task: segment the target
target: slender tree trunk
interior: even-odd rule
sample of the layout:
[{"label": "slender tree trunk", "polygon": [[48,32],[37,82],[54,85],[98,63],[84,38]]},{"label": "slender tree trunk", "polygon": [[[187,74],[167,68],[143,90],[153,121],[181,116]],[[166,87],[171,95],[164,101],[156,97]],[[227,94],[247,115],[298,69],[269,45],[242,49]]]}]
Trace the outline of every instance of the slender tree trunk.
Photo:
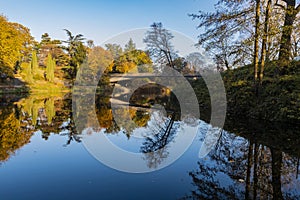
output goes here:
[{"label": "slender tree trunk", "polygon": [[170,55],[169,52],[168,52],[165,50],[161,50],[164,54],[167,59],[168,64],[170,67],[174,67],[172,65],[172,61],[170,57],[168,56]]},{"label": "slender tree trunk", "polygon": [[225,59],[225,66],[227,70],[230,70],[229,63],[227,59]]},{"label": "slender tree trunk", "polygon": [[296,175],[296,179],[298,179],[299,170],[300,158],[298,156],[297,162]]},{"label": "slender tree trunk", "polygon": [[296,2],[296,0],[284,0],[286,3],[285,17],[284,24],[282,31],[282,34],[280,43],[279,60],[282,65],[286,65],[288,64],[291,57],[291,46],[292,48],[291,41],[291,37],[293,29],[293,25],[296,18],[297,12],[297,8],[295,8]]},{"label": "slender tree trunk", "polygon": [[[298,56],[298,50],[299,52],[298,47],[298,43],[300,42],[296,41],[295,40],[294,45],[294,52],[293,56],[294,58]],[[296,38],[294,39],[296,40]]]},{"label": "slender tree trunk", "polygon": [[254,163],[253,178],[253,199],[257,199],[257,193],[258,177],[257,169],[258,167],[258,151],[259,147],[258,147],[257,143],[254,143]]},{"label": "slender tree trunk", "polygon": [[260,83],[262,83],[262,81],[264,73],[264,69],[266,60],[267,52],[268,35],[269,23],[269,19],[271,6],[272,0],[268,0],[266,9],[264,25],[264,29],[262,45],[261,58],[260,78]]},{"label": "slender tree trunk", "polygon": [[281,179],[282,161],[282,154],[280,151],[280,150],[271,149],[272,159],[272,179],[273,195],[273,199],[276,200],[282,200],[283,198],[282,192],[281,189]]},{"label": "slender tree trunk", "polygon": [[174,65],[173,60],[171,54],[170,50],[169,52],[168,50],[168,54],[170,62],[171,67],[174,68]]},{"label": "slender tree trunk", "polygon": [[255,26],[255,34],[254,51],[254,75],[255,83],[256,83],[258,78],[258,74],[259,54],[259,35],[260,17],[260,0],[256,0],[256,9]]},{"label": "slender tree trunk", "polygon": [[250,195],[251,185],[250,181],[251,179],[251,173],[252,161],[253,145],[251,141],[250,142],[248,149],[248,156],[247,163],[246,180],[245,197],[245,199],[250,199]]}]

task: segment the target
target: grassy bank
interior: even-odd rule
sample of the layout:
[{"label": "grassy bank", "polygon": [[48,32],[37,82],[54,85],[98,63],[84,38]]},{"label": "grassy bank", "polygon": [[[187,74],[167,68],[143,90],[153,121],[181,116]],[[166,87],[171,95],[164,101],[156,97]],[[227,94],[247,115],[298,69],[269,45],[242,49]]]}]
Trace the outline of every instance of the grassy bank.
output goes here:
[{"label": "grassy bank", "polygon": [[[239,117],[246,118],[260,119],[277,122],[275,121],[294,123],[300,124],[300,62],[294,62],[287,67],[279,68],[275,61],[266,67],[264,79],[256,91],[253,76],[253,68],[251,65],[236,69],[224,72],[222,75],[226,91],[227,101],[227,116],[235,118]],[[210,111],[210,100],[208,91],[203,80],[199,79],[200,80],[192,81],[192,85],[198,97],[201,113],[204,113],[204,116],[209,115]]]},{"label": "grassy bank", "polygon": [[24,70],[17,74],[15,74],[11,71],[4,73],[7,74],[7,78],[0,80],[0,94],[4,95],[7,94],[41,93],[45,93],[49,94],[54,93],[60,93],[71,92],[70,88],[69,88],[64,85],[69,85],[69,81],[64,78],[64,75],[61,70],[57,68],[55,72],[55,76],[52,82],[45,80],[44,74],[46,70],[41,68],[36,69],[36,73],[34,73],[30,79],[26,73],[26,69],[31,66],[25,63],[22,66]]},{"label": "grassy bank", "polygon": [[0,95],[12,94],[39,93],[45,93],[49,94],[54,93],[63,93],[72,91],[68,88],[62,83],[51,83],[46,81],[40,80],[35,81],[31,83],[26,83],[21,81],[17,81],[21,83],[15,84],[13,83],[16,82],[11,80],[4,82],[0,83]]}]

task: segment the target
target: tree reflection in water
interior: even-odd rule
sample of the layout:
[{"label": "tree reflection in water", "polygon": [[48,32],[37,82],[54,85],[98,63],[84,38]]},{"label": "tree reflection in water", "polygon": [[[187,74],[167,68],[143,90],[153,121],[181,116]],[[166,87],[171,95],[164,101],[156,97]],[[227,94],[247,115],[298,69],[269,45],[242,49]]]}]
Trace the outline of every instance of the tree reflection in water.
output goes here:
[{"label": "tree reflection in water", "polygon": [[0,164],[5,161],[9,159],[10,156],[14,154],[16,150],[17,150],[30,141],[30,139],[32,131],[27,129],[23,126],[25,125],[21,123],[20,118],[20,113],[17,107],[9,103],[9,104],[5,105],[5,107],[0,107]]},{"label": "tree reflection in water", "polygon": [[179,127],[179,122],[177,121],[176,123],[176,117],[174,113],[173,113],[168,117],[164,117],[158,112],[152,114],[154,114],[153,118],[156,118],[156,120],[153,120],[153,124],[150,129],[150,134],[147,134],[145,141],[142,145],[140,150],[143,154],[144,152],[144,157],[148,162],[148,167],[151,168],[157,168],[157,166],[161,164],[162,161],[168,157],[168,150],[167,146],[174,138],[177,132]]},{"label": "tree reflection in water", "polygon": [[[226,124],[216,147],[207,157],[192,162],[198,162],[196,169],[192,169],[188,174],[192,181],[193,189],[184,199],[300,199],[299,161],[300,155],[300,128],[293,125],[292,129],[287,125],[271,124],[239,119],[237,120],[228,120]],[[110,104],[110,97],[103,93],[101,97],[96,97],[96,115],[101,129],[105,129],[105,134],[125,133],[129,141],[135,129],[147,130],[138,151],[142,152],[149,168],[157,168],[169,155],[168,148],[176,136],[181,124],[179,112],[180,106],[172,95],[158,94],[163,88],[152,88],[147,85],[147,89],[143,88],[135,93],[131,100],[130,117],[135,125],[124,123],[117,124],[114,119]],[[4,102],[1,98],[0,113],[0,163],[7,161],[21,147],[30,142],[30,138],[34,132],[41,131],[43,139],[47,140],[53,134],[58,134],[67,138],[64,146],[68,146],[73,142],[81,142],[80,134],[76,132],[75,124],[72,117],[76,112],[72,113],[72,101],[69,95],[63,96],[32,96],[16,102]],[[91,127],[95,126],[95,117],[84,121],[85,126]],[[207,124],[201,127],[199,135],[203,138],[209,125]],[[125,108],[120,107],[115,111],[122,117]],[[84,104],[88,112],[94,109],[93,105]],[[163,108],[164,112],[154,107],[158,104]]]},{"label": "tree reflection in water", "polygon": [[128,109],[124,100],[123,95],[116,94],[112,98],[117,100],[117,102],[124,102],[124,105],[121,104],[117,106],[112,110],[110,103],[111,98],[106,98],[112,92],[106,89],[107,85],[102,85],[102,91],[108,91],[106,95],[100,94],[96,95],[96,112],[100,128],[105,129],[105,134],[111,134],[124,132],[129,140],[130,139],[134,131],[139,128],[144,127],[146,131],[143,136],[145,140],[139,150],[140,152],[144,153],[145,160],[147,160],[149,168],[156,168],[164,159],[168,157],[168,145],[174,138],[179,127],[180,111],[180,106],[177,99],[170,90],[162,86],[155,84],[147,84],[134,91],[134,92],[129,101],[129,116],[131,120],[130,122],[119,120],[117,124],[113,116],[116,115],[121,119],[126,118],[124,109]]},{"label": "tree reflection in water", "polygon": [[40,96],[31,96],[18,100],[16,99],[11,102],[6,102],[8,99],[2,99],[2,105],[0,105],[0,161],[6,161],[16,151],[24,145],[30,142],[30,138],[35,131],[40,131],[43,139],[48,140],[50,134],[59,134],[68,138],[65,145],[69,145],[72,141],[81,142],[79,134],[76,131],[74,123],[72,119],[71,107],[72,105],[69,94],[65,95],[47,96],[38,95]]},{"label": "tree reflection in water", "polygon": [[[280,129],[272,127],[264,127],[264,129],[260,129],[256,126],[253,128],[247,127],[247,129],[240,127],[235,123],[234,127],[242,131],[236,135],[228,132],[224,131],[214,152],[212,152],[205,158],[198,161],[199,169],[189,172],[191,178],[196,189],[183,199],[300,199],[299,186],[300,188],[300,182],[298,178],[299,158],[299,145],[284,144],[284,141],[289,141],[296,134],[287,134],[286,129]],[[279,143],[275,143],[264,139],[267,138],[272,138],[276,132]],[[300,144],[298,138],[294,144]],[[224,127],[230,129],[228,125]],[[268,132],[261,131],[266,129]],[[237,135],[241,135],[245,138],[243,138]],[[259,137],[255,136],[260,133]]]}]

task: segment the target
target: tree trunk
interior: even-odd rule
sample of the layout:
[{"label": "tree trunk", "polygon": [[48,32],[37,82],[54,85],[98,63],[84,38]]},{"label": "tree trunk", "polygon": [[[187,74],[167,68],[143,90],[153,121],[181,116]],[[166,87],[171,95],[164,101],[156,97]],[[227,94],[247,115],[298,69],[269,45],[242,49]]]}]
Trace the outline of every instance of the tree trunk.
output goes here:
[{"label": "tree trunk", "polygon": [[258,173],[257,175],[258,171],[257,173],[258,163],[258,152],[259,148],[257,144],[258,143],[254,143],[254,163],[253,178],[253,199],[257,199],[257,195],[258,183]]},{"label": "tree trunk", "polygon": [[169,52],[168,50],[168,54],[170,62],[170,65],[173,69],[174,67],[174,65],[173,60],[171,54],[170,50]]},{"label": "tree trunk", "polygon": [[269,22],[270,12],[272,0],[268,0],[266,9],[264,25],[264,29],[262,45],[261,58],[260,78],[260,83],[262,83],[262,81],[264,73],[264,69],[266,60],[267,50],[268,36]]},{"label": "tree trunk", "polygon": [[252,142],[250,140],[250,143],[248,149],[248,156],[247,163],[246,178],[245,199],[250,199],[251,183],[251,174],[252,162],[253,146]]},{"label": "tree trunk", "polygon": [[258,77],[258,70],[259,58],[258,60],[259,54],[259,35],[260,17],[260,0],[256,0],[256,9],[255,26],[255,34],[254,51],[254,79],[256,84]]},{"label": "tree trunk", "polygon": [[282,65],[286,65],[289,63],[291,56],[291,46],[292,48],[291,41],[291,37],[293,29],[293,25],[296,18],[297,12],[297,8],[295,8],[296,2],[296,0],[284,0],[286,3],[285,16],[284,25],[282,30],[282,34],[280,43],[279,60]]},{"label": "tree trunk", "polygon": [[273,199],[276,200],[282,200],[283,198],[282,192],[281,189],[281,179],[282,161],[282,154],[280,151],[280,150],[271,149],[272,161],[272,179],[273,195]]}]

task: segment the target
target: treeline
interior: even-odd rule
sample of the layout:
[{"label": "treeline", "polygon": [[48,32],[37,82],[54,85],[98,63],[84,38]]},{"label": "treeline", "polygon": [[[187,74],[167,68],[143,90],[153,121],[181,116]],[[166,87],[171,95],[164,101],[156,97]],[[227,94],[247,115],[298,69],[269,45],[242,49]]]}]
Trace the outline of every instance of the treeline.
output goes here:
[{"label": "treeline", "polygon": [[151,72],[152,68],[146,64],[153,64],[148,52],[137,49],[134,42],[131,38],[123,49],[119,44],[106,44],[104,48],[99,46],[95,46],[93,41],[85,39],[82,34],[73,35],[71,31],[64,29],[67,36],[67,40],[62,40],[52,39],[47,32],[41,36],[41,41],[39,42],[32,37],[28,28],[20,24],[9,22],[4,16],[0,16],[0,78],[0,82],[4,82],[17,76],[21,77],[28,85],[35,85],[45,81],[49,84],[62,84],[67,80],[71,85],[76,77],[77,71],[81,65],[87,62],[90,68],[97,70],[104,66],[106,72],[113,72],[124,73],[129,71],[138,72]]}]

